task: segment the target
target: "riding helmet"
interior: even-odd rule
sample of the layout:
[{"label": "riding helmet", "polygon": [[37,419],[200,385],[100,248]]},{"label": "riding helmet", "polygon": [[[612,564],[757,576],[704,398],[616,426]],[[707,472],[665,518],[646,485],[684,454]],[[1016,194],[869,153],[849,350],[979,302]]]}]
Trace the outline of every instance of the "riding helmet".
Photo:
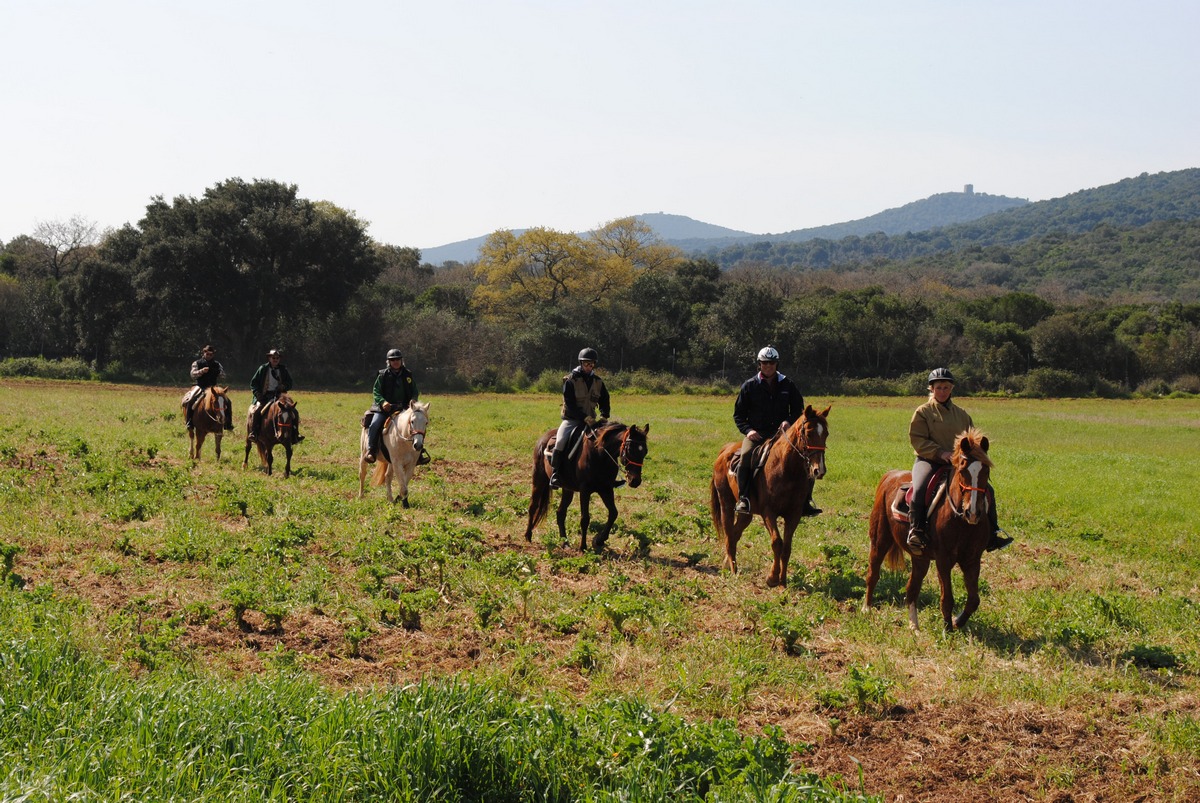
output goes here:
[{"label": "riding helmet", "polygon": [[281,352],[277,349],[272,349],[267,352],[267,357],[276,356],[282,356]]},{"label": "riding helmet", "polygon": [[776,349],[771,346],[768,346],[761,349],[758,353],[757,358],[757,362],[779,362],[779,355]]},{"label": "riding helmet", "polygon": [[402,352],[398,349],[391,349],[387,354],[386,359],[390,360],[395,359],[402,359]]},{"label": "riding helmet", "polygon": [[951,372],[946,367],[938,367],[929,373],[927,384],[931,385],[935,382],[940,381],[947,381],[954,385],[955,380]]},{"label": "riding helmet", "polygon": [[582,349],[577,357],[580,362],[587,361],[597,362],[598,358],[598,354],[596,350],[590,347]]}]

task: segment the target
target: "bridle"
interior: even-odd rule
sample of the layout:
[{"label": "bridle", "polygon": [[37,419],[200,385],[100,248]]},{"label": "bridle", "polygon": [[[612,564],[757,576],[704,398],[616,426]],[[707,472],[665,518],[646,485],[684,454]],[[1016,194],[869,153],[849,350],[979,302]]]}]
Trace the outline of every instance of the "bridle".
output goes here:
[{"label": "bridle", "polygon": [[[969,512],[974,505],[974,494],[982,494],[986,504],[987,498],[987,487],[979,487],[971,485],[963,478],[961,470],[955,467],[955,476],[954,480],[961,492],[959,501],[963,503],[961,508],[957,506],[954,499],[947,493],[947,500],[953,513],[961,518],[967,519]],[[967,466],[972,462],[984,462],[974,458],[968,458]]]},{"label": "bridle", "polygon": [[791,428],[794,429],[800,429],[799,439],[801,443],[799,447],[794,443],[790,431],[786,435],[785,440],[792,450],[796,452],[805,461],[810,477],[813,475],[814,470],[812,466],[813,457],[811,453],[818,453],[826,451],[826,446],[810,444],[808,440],[802,425]]}]

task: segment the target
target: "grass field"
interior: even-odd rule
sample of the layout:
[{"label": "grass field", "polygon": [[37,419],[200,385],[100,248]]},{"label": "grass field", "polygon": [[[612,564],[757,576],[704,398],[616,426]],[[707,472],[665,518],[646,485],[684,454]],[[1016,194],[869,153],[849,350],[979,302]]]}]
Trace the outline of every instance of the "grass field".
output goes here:
[{"label": "grass field", "polygon": [[[0,554],[5,560],[3,633],[6,667],[57,666],[53,657],[21,659],[45,635],[69,640],[75,664],[127,679],[130,698],[187,699],[197,685],[241,700],[240,722],[285,700],[329,699],[310,720],[347,715],[336,706],[369,705],[368,719],[395,702],[396,687],[442,688],[513,718],[535,719],[539,701],[591,722],[619,701],[679,723],[735,723],[753,753],[790,744],[796,765],[851,791],[907,800],[1200,800],[1200,521],[1197,506],[1200,399],[1151,401],[962,399],[991,440],[1002,526],[1018,541],[984,559],[981,607],[962,633],[942,633],[933,579],[921,594],[921,633],[910,633],[901,601],[906,576],[884,574],[875,611],[860,612],[867,547],[866,524],[875,483],[886,469],[911,465],[906,422],[919,399],[811,398],[813,405],[832,404],[827,476],[814,495],[825,512],[798,529],[787,590],[765,588],[770,552],[761,523],[749,528],[739,550],[740,576],[724,573],[706,505],[714,455],[734,434],[729,396],[614,397],[614,418],[651,426],[643,486],[617,491],[621,518],[603,556],[577,553],[577,509],[572,510],[568,543],[560,545],[551,515],[528,545],[523,534],[533,443],[557,419],[555,398],[530,395],[432,396],[427,446],[435,460],[416,472],[408,510],[388,505],[377,487],[357,499],[358,420],[369,400],[365,394],[296,393],[307,439],[297,449],[290,480],[243,468],[241,439],[227,437],[219,464],[208,441],[199,464],[189,462],[176,389],[14,380],[0,382]],[[53,775],[67,717],[23,720],[10,690],[4,750],[0,798],[33,788],[32,801],[92,782],[93,799],[109,799],[114,771],[75,769],[75,786]],[[578,799],[667,799],[647,779],[669,775],[641,765],[636,775],[600,774],[595,784],[643,789],[631,797],[577,793]],[[419,792],[402,786],[337,786],[345,766],[334,764],[323,787],[335,799],[369,799],[362,790],[419,800]],[[273,792],[245,779],[245,799],[287,799],[286,784]],[[181,763],[194,739],[181,716],[172,722]],[[298,684],[279,698],[255,696],[279,677]],[[316,738],[301,754],[338,755]],[[730,734],[706,732],[705,744],[732,744]],[[129,790],[152,788],[130,777]],[[250,394],[234,392],[241,411]]]}]

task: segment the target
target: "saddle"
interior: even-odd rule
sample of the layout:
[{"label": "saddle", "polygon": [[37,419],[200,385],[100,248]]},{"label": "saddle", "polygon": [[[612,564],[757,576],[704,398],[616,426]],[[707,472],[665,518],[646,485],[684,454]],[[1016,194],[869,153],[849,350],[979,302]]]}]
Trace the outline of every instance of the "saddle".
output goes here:
[{"label": "saddle", "polygon": [[[754,466],[752,477],[756,477],[765,464],[771,448],[780,436],[779,433],[757,445],[749,453]],[[742,457],[739,451],[735,451],[729,460],[728,472],[731,477],[736,477]]]},{"label": "saddle", "polygon": [[[579,426],[568,434],[569,441],[564,453],[564,459],[570,461],[577,457],[582,445],[584,436],[592,437],[587,431],[587,426]],[[544,450],[544,455],[548,461],[554,450],[557,440],[557,434],[553,434],[549,439]]]},{"label": "saddle", "polygon": [[[376,411],[375,409],[369,408],[363,414],[361,421],[361,428],[368,429]],[[423,446],[417,460],[416,465],[425,465],[430,463],[432,458],[428,451]],[[391,458],[386,445],[381,438],[379,445],[380,453],[390,462]],[[381,432],[387,431],[391,427],[395,412],[388,415],[384,422]]]},{"label": "saddle", "polygon": [[[937,507],[945,497],[945,491],[951,468],[948,464],[937,467],[931,474],[924,489],[927,512],[931,519],[933,514]],[[890,510],[895,520],[906,523],[910,522],[909,510],[915,491],[911,482],[904,482],[897,490],[892,499]]]}]

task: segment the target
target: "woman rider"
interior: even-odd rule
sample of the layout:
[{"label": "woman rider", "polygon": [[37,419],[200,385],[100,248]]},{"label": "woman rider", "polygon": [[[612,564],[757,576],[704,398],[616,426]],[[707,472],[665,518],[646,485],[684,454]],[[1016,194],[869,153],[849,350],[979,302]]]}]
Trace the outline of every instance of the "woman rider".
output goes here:
[{"label": "woman rider", "polygon": [[[970,415],[951,400],[955,378],[947,368],[938,367],[928,375],[929,399],[915,410],[909,425],[909,438],[916,455],[912,473],[913,500],[910,507],[910,529],[906,545],[915,554],[920,555],[929,546],[926,532],[928,525],[924,490],[932,473],[939,467],[950,462],[956,437],[973,425]],[[998,525],[994,490],[989,487],[992,503],[987,507],[992,534],[986,549],[991,551],[1007,547],[1013,539],[1005,535]]]}]

